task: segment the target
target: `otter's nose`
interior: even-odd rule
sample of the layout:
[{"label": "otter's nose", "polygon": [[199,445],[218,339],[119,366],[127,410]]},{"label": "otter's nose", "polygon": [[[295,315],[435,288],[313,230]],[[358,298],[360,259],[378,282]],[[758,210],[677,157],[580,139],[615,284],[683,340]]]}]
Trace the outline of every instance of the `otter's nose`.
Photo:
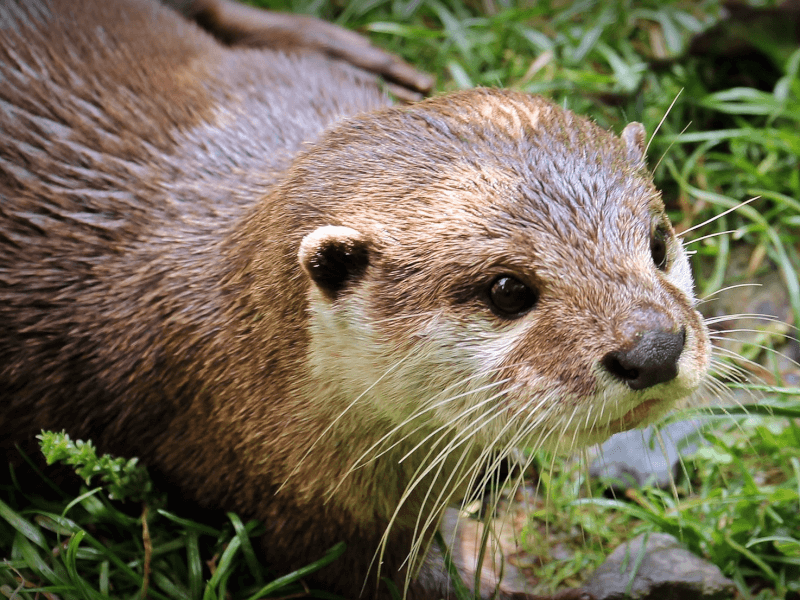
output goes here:
[{"label": "otter's nose", "polygon": [[672,379],[678,375],[678,362],[685,343],[685,328],[677,333],[666,331],[648,331],[641,335],[632,347],[623,351],[616,351],[610,352],[604,356],[601,362],[605,369],[614,376],[625,383],[633,390],[641,390]]}]

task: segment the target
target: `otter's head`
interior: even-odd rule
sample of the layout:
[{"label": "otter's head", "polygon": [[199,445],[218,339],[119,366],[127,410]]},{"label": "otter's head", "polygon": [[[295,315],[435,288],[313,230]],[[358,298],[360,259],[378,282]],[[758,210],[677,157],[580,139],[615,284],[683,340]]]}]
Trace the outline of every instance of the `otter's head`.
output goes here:
[{"label": "otter's head", "polygon": [[296,162],[285,185],[288,214],[303,232],[298,251],[300,266],[310,281],[311,344],[309,358],[313,372],[329,392],[402,429],[445,430],[498,448],[518,444],[564,448],[599,441],[611,434],[650,421],[693,392],[705,376],[709,361],[709,337],[695,306],[690,268],[644,164],[644,127],[632,122],[619,137],[538,97],[483,88],[354,118],[336,127]]}]

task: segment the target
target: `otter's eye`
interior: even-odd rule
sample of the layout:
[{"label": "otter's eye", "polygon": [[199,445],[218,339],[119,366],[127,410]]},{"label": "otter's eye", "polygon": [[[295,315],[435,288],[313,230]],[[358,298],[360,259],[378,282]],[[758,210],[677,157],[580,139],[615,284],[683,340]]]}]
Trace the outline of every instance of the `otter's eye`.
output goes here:
[{"label": "otter's eye", "polygon": [[663,225],[659,225],[652,233],[650,241],[650,249],[653,262],[659,270],[666,271],[667,263],[667,245],[666,241],[667,235],[666,229]]},{"label": "otter's eye", "polygon": [[508,318],[514,318],[520,316],[531,308],[536,302],[538,298],[538,294],[526,285],[515,278],[510,276],[501,276],[494,281],[489,291],[489,297],[493,308],[499,315]]}]

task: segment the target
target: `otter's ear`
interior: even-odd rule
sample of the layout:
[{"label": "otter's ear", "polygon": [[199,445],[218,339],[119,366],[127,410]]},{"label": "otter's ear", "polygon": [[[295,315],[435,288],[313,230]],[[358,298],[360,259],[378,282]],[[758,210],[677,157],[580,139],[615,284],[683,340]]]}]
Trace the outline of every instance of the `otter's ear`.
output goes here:
[{"label": "otter's ear", "polygon": [[304,237],[301,243],[298,255],[301,266],[306,274],[329,299],[334,300],[340,291],[362,276],[369,262],[369,243],[363,234],[351,228],[338,226],[322,226]]},{"label": "otter's ear", "polygon": [[629,162],[637,168],[644,166],[645,162],[644,158],[646,133],[642,124],[637,122],[630,122],[621,133],[621,137],[626,146]]}]

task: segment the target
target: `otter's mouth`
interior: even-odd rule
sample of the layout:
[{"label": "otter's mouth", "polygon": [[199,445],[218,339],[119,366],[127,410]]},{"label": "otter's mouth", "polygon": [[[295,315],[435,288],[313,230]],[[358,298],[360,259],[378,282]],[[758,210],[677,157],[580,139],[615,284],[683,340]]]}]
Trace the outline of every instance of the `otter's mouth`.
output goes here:
[{"label": "otter's mouth", "polygon": [[647,418],[655,406],[661,403],[661,399],[649,399],[632,409],[622,416],[609,422],[606,427],[613,433],[618,433],[635,427]]}]

